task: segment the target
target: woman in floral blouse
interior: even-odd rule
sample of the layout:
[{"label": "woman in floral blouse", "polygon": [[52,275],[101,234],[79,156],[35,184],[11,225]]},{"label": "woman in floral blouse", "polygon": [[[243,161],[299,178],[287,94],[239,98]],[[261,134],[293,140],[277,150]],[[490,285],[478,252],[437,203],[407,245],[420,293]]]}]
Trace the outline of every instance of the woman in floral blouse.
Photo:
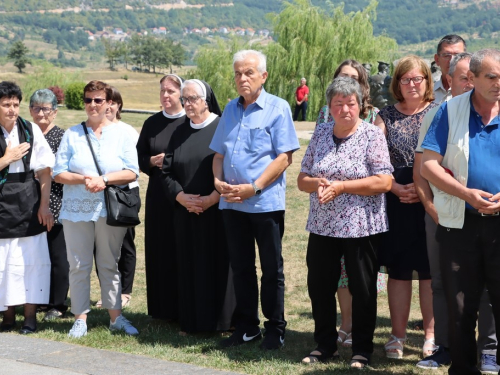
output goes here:
[{"label": "woman in floral blouse", "polygon": [[385,138],[381,130],[359,118],[362,99],[361,86],[352,78],[338,77],[328,88],[326,94],[327,102],[334,121],[318,125],[305,154],[298,180],[299,189],[310,194],[310,210],[306,229],[310,232],[307,252],[308,286],[315,326],[314,337],[318,347],[303,359],[304,363],[324,362],[338,358],[337,342],[335,294],[340,274],[340,258],[344,255],[347,272],[350,276],[350,290],[352,294],[352,334],[353,338],[351,368],[362,368],[368,364],[373,348],[373,337],[376,319],[376,288],[378,265],[376,253],[380,240],[380,234],[388,230],[384,193],[390,190],[392,168]]}]

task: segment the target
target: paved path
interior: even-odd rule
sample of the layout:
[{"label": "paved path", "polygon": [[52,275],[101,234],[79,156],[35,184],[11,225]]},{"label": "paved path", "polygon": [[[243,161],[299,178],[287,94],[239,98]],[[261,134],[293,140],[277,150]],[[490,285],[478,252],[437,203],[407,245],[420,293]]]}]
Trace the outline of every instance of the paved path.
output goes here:
[{"label": "paved path", "polygon": [[130,375],[155,375],[159,374],[174,375],[184,374],[207,375],[237,375],[237,374],[180,363],[151,358],[137,355],[114,352],[65,343],[12,334],[0,333],[0,375],[79,375],[83,374],[102,375],[115,375],[119,374]]}]

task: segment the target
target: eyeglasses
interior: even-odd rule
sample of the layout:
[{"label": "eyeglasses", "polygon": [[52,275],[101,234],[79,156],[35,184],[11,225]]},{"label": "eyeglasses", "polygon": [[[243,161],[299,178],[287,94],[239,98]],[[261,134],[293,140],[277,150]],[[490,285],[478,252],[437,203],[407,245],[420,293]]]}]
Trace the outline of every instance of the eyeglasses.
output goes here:
[{"label": "eyeglasses", "polygon": [[35,107],[31,107],[32,111],[37,114],[41,111],[42,111],[44,115],[49,115],[53,110],[53,109],[49,107],[45,107],[33,106]]},{"label": "eyeglasses", "polygon": [[400,79],[400,83],[403,85],[408,85],[412,80],[414,83],[415,84],[419,84],[423,82],[424,79],[425,81],[425,77],[421,76],[415,76],[417,77],[407,78],[402,78]]},{"label": "eyeglasses", "polygon": [[194,104],[197,100],[201,98],[200,96],[191,96],[189,97],[182,97],[180,98],[182,103],[185,104]]},{"label": "eyeglasses", "polygon": [[459,54],[457,53],[439,53],[438,55],[446,59],[450,59],[455,56]]},{"label": "eyeglasses", "polygon": [[94,101],[96,105],[101,105],[106,100],[102,98],[89,98],[85,97],[83,100],[85,104],[90,104]]}]

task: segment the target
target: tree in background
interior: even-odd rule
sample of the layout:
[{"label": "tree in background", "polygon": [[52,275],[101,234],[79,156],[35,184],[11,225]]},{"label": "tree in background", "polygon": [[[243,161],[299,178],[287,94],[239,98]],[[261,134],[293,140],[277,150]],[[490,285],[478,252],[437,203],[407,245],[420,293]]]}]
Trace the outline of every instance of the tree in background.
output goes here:
[{"label": "tree in background", "polygon": [[301,77],[306,77],[310,90],[309,101],[308,120],[314,121],[320,109],[325,103],[325,92],[339,63],[348,58],[356,59],[363,63],[368,62],[375,64],[377,60],[391,60],[397,49],[396,40],[383,36],[374,37],[372,23],[376,17],[377,2],[374,0],[362,11],[345,14],[342,6],[326,9],[312,6],[308,0],[295,0],[289,3],[285,2],[285,9],[280,13],[272,16],[274,34],[278,41],[264,46],[239,44],[235,40],[228,45],[221,41],[216,45],[202,48],[196,57],[197,68],[189,73],[190,76],[205,80],[212,86],[223,107],[228,99],[237,96],[233,81],[232,58],[236,51],[245,48],[261,49],[267,56],[267,68],[269,75],[265,86],[267,91],[294,104],[294,94]]},{"label": "tree in background", "polygon": [[26,66],[26,64],[31,64],[30,60],[27,56],[29,50],[20,39],[12,44],[7,57],[10,59],[14,60],[14,66],[18,68],[19,73],[23,73],[23,70]]},{"label": "tree in background", "polygon": [[294,0],[294,3],[286,3],[283,11],[273,17],[274,33],[277,37],[277,43],[272,43],[263,51],[268,57],[267,63],[269,75],[266,85],[266,90],[294,104],[295,90],[300,83],[300,77],[306,77],[309,89],[308,120],[315,121],[320,109],[325,103],[325,92],[338,65],[345,59],[355,59],[362,63],[368,62],[376,65],[377,60],[391,61],[397,49],[396,40],[383,36],[374,37],[372,23],[376,18],[377,1],[372,0],[363,11],[344,13],[343,5],[332,8],[328,11],[318,7],[311,6],[308,0]]}]

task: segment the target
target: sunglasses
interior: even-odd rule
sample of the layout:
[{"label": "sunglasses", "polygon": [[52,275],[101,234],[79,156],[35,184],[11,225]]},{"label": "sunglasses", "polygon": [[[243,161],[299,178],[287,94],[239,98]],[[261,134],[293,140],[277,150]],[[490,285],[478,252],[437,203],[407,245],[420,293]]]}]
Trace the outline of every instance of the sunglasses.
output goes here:
[{"label": "sunglasses", "polygon": [[90,104],[94,101],[96,105],[100,105],[104,103],[105,101],[105,99],[101,98],[89,98],[85,97],[83,100],[85,104]]}]

